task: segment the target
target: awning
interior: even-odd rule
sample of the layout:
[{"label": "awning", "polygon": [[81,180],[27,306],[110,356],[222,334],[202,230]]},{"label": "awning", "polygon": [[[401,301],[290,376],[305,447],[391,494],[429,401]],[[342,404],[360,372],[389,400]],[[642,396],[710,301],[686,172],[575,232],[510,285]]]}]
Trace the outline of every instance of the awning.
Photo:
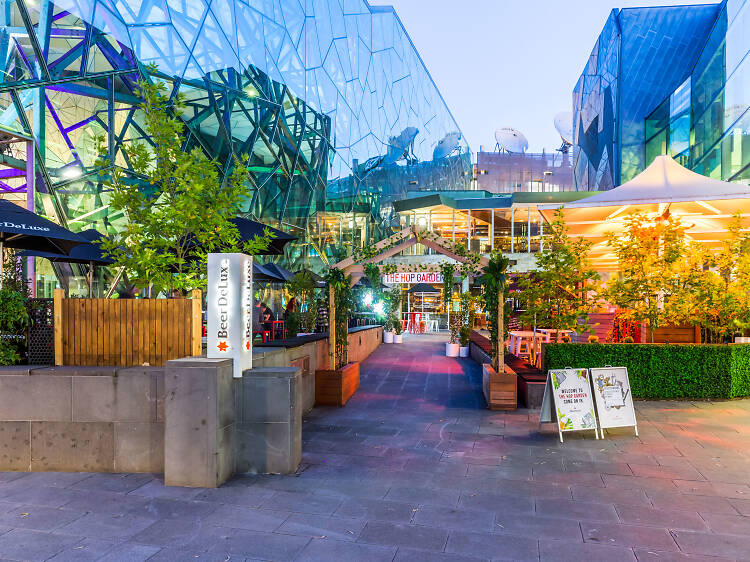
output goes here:
[{"label": "awning", "polygon": [[706,244],[711,248],[718,247],[727,236],[728,228],[738,210],[742,215],[742,228],[750,228],[750,186],[708,178],[684,168],[668,156],[658,156],[649,167],[633,179],[612,190],[602,192],[582,200],[563,205],[557,204],[539,205],[539,209],[547,223],[553,220],[556,209],[561,208],[572,237],[582,237],[593,242],[590,256],[595,267],[600,270],[617,269],[617,259],[607,244],[607,232],[623,232],[628,215],[640,213],[653,217],[662,216],[668,213],[681,219],[689,239]]}]

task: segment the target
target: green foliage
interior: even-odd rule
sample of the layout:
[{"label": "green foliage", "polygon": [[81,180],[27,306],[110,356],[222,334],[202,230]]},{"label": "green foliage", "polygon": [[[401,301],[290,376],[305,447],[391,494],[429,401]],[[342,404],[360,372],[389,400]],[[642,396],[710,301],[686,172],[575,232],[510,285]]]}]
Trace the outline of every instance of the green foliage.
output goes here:
[{"label": "green foliage", "polygon": [[[501,362],[504,358],[504,349],[499,349],[498,337],[502,329],[503,339],[506,331],[507,321],[504,305],[507,288],[507,269],[510,264],[510,259],[495,251],[491,256],[488,265],[485,269],[483,278],[484,284],[484,291],[483,295],[492,348],[493,367],[499,372]],[[498,324],[498,312],[503,306],[503,324],[502,328]]]},{"label": "green foliage", "polygon": [[[522,323],[541,327],[557,329],[585,330],[587,315],[591,312],[592,304],[589,295],[589,285],[599,279],[599,275],[591,266],[587,257],[591,244],[582,238],[574,240],[568,236],[569,229],[565,222],[562,212],[559,208],[544,235],[544,250],[536,254],[536,269],[530,272],[519,279],[520,293],[519,298],[526,308],[520,319]],[[580,319],[585,320],[581,325]]]},{"label": "green foliage", "polygon": [[453,291],[453,281],[455,269],[455,264],[451,262],[440,262],[440,268],[443,279],[443,302],[447,310],[449,310]]},{"label": "green foliage", "polygon": [[450,338],[450,343],[454,344],[458,342],[459,333],[462,326],[462,322],[460,314],[454,314],[450,316],[449,326]]},{"label": "green foliage", "polygon": [[329,322],[335,322],[335,369],[340,369],[348,363],[348,334],[349,316],[354,304],[353,297],[353,292],[351,288],[351,275],[345,275],[343,271],[336,268],[331,268],[328,273],[327,280],[329,287],[333,287],[334,295],[335,314],[331,314],[329,309]]},{"label": "green foliage", "polygon": [[469,345],[471,334],[471,328],[467,325],[462,325],[459,331],[459,340],[461,347],[465,347]]},{"label": "green foliage", "polygon": [[229,220],[234,217],[252,179],[245,160],[235,159],[223,182],[220,178],[218,164],[198,148],[188,152],[181,147],[186,135],[184,124],[178,116],[186,107],[181,95],[172,98],[165,82],[145,79],[138,82],[138,92],[142,99],[143,129],[154,144],[139,142],[127,143],[124,149],[134,174],[128,175],[111,160],[101,138],[98,164],[102,181],[112,189],[108,204],[112,212],[121,212],[129,219],[124,231],[102,244],[106,254],[115,259],[115,266],[123,267],[132,281],[140,288],[148,288],[150,296],[169,289],[205,289],[206,254],[219,251],[255,254],[268,248],[270,233],[242,244],[237,229]]},{"label": "green foliage", "polygon": [[546,369],[604,367],[609,365],[627,367],[634,397],[648,399],[690,399],[733,398],[750,395],[750,344],[716,345],[624,344],[605,344],[589,345],[555,343],[544,345]]},{"label": "green foliage", "polygon": [[625,233],[608,233],[608,243],[617,257],[620,275],[609,282],[601,295],[622,310],[625,318],[639,322],[648,322],[652,333],[665,320],[664,303],[671,299],[679,282],[679,273],[686,249],[685,230],[678,219],[669,214],[653,220],[642,214],[638,213],[630,216],[625,220]]},{"label": "green foliage", "polygon": [[396,318],[393,323],[393,329],[396,335],[398,335],[402,334],[403,329],[403,325],[401,319],[397,318]]},{"label": "green foliage", "polygon": [[[287,285],[287,289],[297,300],[297,306],[294,313],[291,317],[290,324],[294,321],[296,316],[297,325],[303,332],[310,333],[314,332],[317,319],[317,309],[315,299],[315,292],[317,285],[312,275],[309,271],[301,271],[295,275]],[[298,332],[289,330],[293,335]]]},{"label": "green foliage", "polygon": [[27,309],[27,300],[22,293],[18,292],[11,287],[4,286],[0,291],[0,365],[12,365],[17,363],[21,359],[16,344],[2,337],[3,336],[11,336],[23,333],[29,324],[30,319]]}]

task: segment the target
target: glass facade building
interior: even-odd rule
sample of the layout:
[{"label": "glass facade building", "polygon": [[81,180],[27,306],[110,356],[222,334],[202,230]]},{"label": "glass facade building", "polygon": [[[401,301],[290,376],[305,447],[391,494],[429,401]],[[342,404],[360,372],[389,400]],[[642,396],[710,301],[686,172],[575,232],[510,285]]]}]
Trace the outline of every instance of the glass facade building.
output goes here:
[{"label": "glass facade building", "polygon": [[[138,79],[165,80],[172,95],[181,94],[188,105],[179,115],[185,125],[185,149],[199,148],[217,161],[223,177],[236,156],[247,155],[252,176],[240,213],[298,236],[283,258],[287,266],[320,268],[342,249],[384,237],[398,221],[391,202],[404,196],[408,189],[467,189],[471,184],[471,159],[468,145],[393,9],[370,6],[363,0],[9,0],[0,4],[0,49],[3,66],[0,81],[0,189],[4,198],[33,194],[36,211],[76,231],[91,228],[110,234],[119,230],[126,219],[108,209],[109,194],[96,165],[100,140],[116,165],[128,173],[129,165],[123,147],[132,142],[148,143],[135,86]],[[32,186],[20,171],[32,166]],[[23,139],[33,139],[33,151],[24,151]]]},{"label": "glass facade building", "polygon": [[575,190],[573,175],[572,160],[569,152],[558,151],[534,153],[485,152],[480,150],[476,157],[476,176],[478,189],[494,193],[531,192],[551,192]]},{"label": "glass facade building", "polygon": [[750,68],[747,55],[750,50],[750,3],[745,0],[727,0],[718,4],[613,10],[596,42],[586,66],[573,91],[574,133],[573,157],[575,182],[578,189],[591,190],[610,189],[633,178],[659,154],[670,154],[690,169],[720,179],[734,181],[748,180],[750,160],[748,113],[750,106]]}]

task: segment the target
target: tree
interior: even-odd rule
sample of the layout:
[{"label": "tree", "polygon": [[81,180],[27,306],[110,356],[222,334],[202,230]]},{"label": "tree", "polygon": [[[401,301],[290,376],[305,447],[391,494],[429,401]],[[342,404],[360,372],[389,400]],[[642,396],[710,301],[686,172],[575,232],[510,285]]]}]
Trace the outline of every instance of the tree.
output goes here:
[{"label": "tree", "polygon": [[111,187],[110,209],[124,213],[128,221],[122,232],[103,243],[106,253],[115,260],[115,266],[123,267],[132,282],[154,295],[163,290],[205,288],[206,254],[217,251],[255,254],[269,247],[269,233],[244,243],[240,239],[237,229],[229,220],[236,215],[250,177],[246,161],[235,157],[232,169],[221,181],[217,162],[209,158],[200,148],[184,149],[185,127],[177,115],[185,106],[181,95],[171,98],[163,81],[145,78],[138,82],[138,92],[143,100],[141,106],[148,143],[135,142],[122,149],[135,175],[127,176],[108,156],[101,138],[99,166],[103,182]]},{"label": "tree", "polygon": [[[314,332],[317,319],[317,308],[315,302],[315,292],[317,285],[310,271],[301,271],[292,278],[287,287],[288,292],[297,299],[297,306],[295,311],[291,315],[289,331],[294,334],[298,331],[309,333]],[[301,331],[296,329],[301,327]]]},{"label": "tree", "polygon": [[493,367],[497,373],[504,373],[504,353],[505,315],[504,306],[507,283],[507,269],[510,263],[510,259],[497,252],[492,254],[488,264],[484,271],[483,280],[485,309],[488,323],[492,348],[492,357]]},{"label": "tree", "polygon": [[599,279],[599,275],[592,267],[587,256],[592,244],[582,238],[572,239],[568,236],[569,229],[565,222],[562,211],[558,209],[544,237],[544,250],[536,254],[536,268],[518,280],[521,289],[520,298],[526,309],[521,318],[525,324],[540,325],[558,330],[567,329],[581,330],[586,324],[579,324],[579,319],[586,319],[591,310],[592,304],[589,294],[591,284]]},{"label": "tree", "polygon": [[633,214],[625,220],[625,233],[608,233],[608,244],[613,250],[618,259],[620,276],[612,279],[603,290],[602,296],[618,307],[624,310],[623,314],[626,318],[640,322],[648,322],[652,341],[654,330],[665,320],[664,306],[680,288],[680,272],[686,273],[684,258],[686,253],[685,228],[678,219],[668,213],[651,220],[642,213]]}]

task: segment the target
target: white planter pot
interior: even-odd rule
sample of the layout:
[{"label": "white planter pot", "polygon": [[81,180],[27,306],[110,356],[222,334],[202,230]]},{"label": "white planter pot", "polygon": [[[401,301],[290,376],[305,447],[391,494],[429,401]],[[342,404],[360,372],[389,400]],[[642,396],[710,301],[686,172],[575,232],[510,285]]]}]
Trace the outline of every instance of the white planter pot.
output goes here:
[{"label": "white planter pot", "polygon": [[451,357],[458,357],[460,349],[460,345],[458,343],[452,344],[454,343],[446,343],[446,356]]},{"label": "white planter pot", "polygon": [[403,334],[394,334],[394,343],[399,344],[403,342]]},{"label": "white planter pot", "polygon": [[469,357],[469,347],[467,346],[465,347],[461,346],[459,350],[459,357]]},{"label": "white planter pot", "polygon": [[383,343],[393,343],[394,339],[394,332],[390,331],[384,331],[383,334]]}]

